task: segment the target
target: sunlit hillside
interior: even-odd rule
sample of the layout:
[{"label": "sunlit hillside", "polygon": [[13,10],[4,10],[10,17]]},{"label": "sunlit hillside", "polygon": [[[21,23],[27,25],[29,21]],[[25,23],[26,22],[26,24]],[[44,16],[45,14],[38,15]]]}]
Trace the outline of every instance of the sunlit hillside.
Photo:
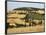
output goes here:
[{"label": "sunlit hillside", "polygon": [[7,29],[8,33],[16,33],[21,32],[19,33],[24,32],[44,32],[44,28],[45,18],[45,14],[44,9],[33,8],[27,7],[28,8],[24,7],[23,8],[19,8],[13,9],[13,11],[7,13],[7,23],[9,26],[8,31]]}]

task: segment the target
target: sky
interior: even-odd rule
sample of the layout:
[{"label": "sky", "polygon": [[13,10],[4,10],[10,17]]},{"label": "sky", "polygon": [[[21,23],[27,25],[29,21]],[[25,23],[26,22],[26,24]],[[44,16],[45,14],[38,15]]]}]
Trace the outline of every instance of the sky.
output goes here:
[{"label": "sky", "polygon": [[44,0],[7,0],[10,1],[36,1],[40,2]]},{"label": "sky", "polygon": [[38,3],[30,3],[18,2],[7,2],[7,9],[10,10],[17,8],[24,7],[31,7],[40,8],[44,8],[44,4],[40,3],[42,4]]}]

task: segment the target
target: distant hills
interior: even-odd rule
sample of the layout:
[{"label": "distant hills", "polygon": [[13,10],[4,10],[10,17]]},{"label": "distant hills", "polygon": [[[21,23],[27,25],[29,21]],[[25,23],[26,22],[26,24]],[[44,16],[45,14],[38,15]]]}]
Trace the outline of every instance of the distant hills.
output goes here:
[{"label": "distant hills", "polygon": [[19,8],[12,9],[15,10],[46,10],[44,8],[40,8],[28,7],[23,7]]},{"label": "distant hills", "polygon": [[18,10],[25,10],[29,12],[30,11],[31,12],[35,12],[40,14],[44,14],[45,13],[45,9],[44,8],[40,8],[28,7],[20,7],[22,8],[17,8],[13,9],[13,11]]},{"label": "distant hills", "polygon": [[[34,12],[30,12],[27,17],[24,17],[28,19],[33,19],[44,20],[45,18],[45,13],[41,14]],[[12,9],[14,10],[12,11],[17,10],[24,10],[31,11],[35,10],[33,11],[37,11],[40,12],[37,10],[42,10],[41,13],[44,12],[45,9],[41,8],[43,9],[39,8],[35,8],[31,7],[23,7],[21,8]]]}]

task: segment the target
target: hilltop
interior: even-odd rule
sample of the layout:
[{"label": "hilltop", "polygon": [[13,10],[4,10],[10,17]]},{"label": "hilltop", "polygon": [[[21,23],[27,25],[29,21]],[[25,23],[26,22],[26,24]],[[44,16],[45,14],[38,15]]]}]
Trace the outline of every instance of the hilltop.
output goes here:
[{"label": "hilltop", "polygon": [[[29,13],[28,16],[26,15],[25,18],[29,19],[30,18],[30,19],[39,19],[39,20],[45,19],[45,13],[43,8],[42,9],[41,8],[33,8],[33,7],[21,7],[21,8],[16,8],[16,9],[13,9],[13,11],[9,13],[15,13],[16,12],[16,10],[18,11],[19,10],[21,11],[21,10],[26,10]],[[24,12],[22,11],[21,13]],[[39,10],[40,10],[40,11]],[[15,11],[15,12],[14,11]],[[25,11],[24,11],[25,12]],[[27,16],[27,17],[26,17]]]}]

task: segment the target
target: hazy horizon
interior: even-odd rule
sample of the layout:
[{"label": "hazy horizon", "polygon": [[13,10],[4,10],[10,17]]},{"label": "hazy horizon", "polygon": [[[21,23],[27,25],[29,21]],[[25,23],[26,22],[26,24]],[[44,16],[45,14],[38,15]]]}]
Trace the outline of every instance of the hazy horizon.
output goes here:
[{"label": "hazy horizon", "polygon": [[10,10],[17,8],[24,7],[29,7],[40,8],[44,8],[44,4],[40,3],[30,3],[18,2],[7,2],[7,9]]}]

